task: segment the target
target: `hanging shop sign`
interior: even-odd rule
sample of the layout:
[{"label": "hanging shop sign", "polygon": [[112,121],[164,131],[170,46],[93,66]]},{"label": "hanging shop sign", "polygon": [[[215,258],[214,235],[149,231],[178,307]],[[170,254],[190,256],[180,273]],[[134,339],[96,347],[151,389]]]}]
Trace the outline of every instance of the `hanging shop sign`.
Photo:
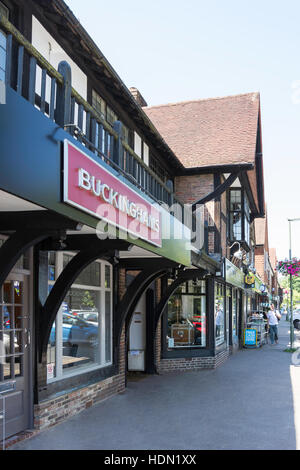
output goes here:
[{"label": "hanging shop sign", "polygon": [[226,258],[224,262],[225,264],[225,270],[226,282],[240,288],[244,288],[244,274],[239,268],[234,265],[227,259]]},{"label": "hanging shop sign", "polygon": [[245,283],[246,287],[254,287],[255,283],[255,278],[254,274],[250,273],[249,272],[246,276],[245,274]]},{"label": "hanging shop sign", "polygon": [[266,293],[267,291],[267,287],[263,284],[261,284],[260,289],[261,294],[262,293]]},{"label": "hanging shop sign", "polygon": [[142,239],[158,247],[162,247],[161,212],[158,205],[151,204],[151,203],[111,173],[105,168],[75,146],[66,139],[64,142],[64,182],[63,201],[92,215],[124,231],[134,237]]}]

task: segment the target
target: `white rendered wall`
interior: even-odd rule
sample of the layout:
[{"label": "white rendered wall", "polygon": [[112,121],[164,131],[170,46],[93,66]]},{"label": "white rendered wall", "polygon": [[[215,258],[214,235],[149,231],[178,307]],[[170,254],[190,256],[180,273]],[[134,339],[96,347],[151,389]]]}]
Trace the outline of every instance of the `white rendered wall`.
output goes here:
[{"label": "white rendered wall", "polygon": [[[48,61],[57,71],[58,65],[61,61],[67,61],[71,67],[72,73],[72,86],[86,101],[87,97],[87,77],[65,52],[55,40],[39,22],[33,15],[32,20],[32,44]],[[37,74],[37,90],[39,85],[39,78]]]}]

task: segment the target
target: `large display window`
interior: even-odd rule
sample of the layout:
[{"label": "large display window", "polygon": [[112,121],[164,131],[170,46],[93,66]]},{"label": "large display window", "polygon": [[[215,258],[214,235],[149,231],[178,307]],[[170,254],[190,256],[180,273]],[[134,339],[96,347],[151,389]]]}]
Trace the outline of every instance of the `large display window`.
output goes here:
[{"label": "large display window", "polygon": [[[100,260],[90,264],[78,277],[68,292],[53,324],[48,344],[47,359],[47,378],[48,382],[60,379],[66,376],[81,373],[87,369],[106,366],[112,364],[112,269],[110,264]],[[55,281],[63,269],[73,257],[73,253],[49,253],[49,279],[48,283],[50,291]]]},{"label": "large display window", "polygon": [[225,342],[225,338],[225,287],[223,284],[216,282],[215,285],[215,345],[218,346]]},{"label": "large display window", "polygon": [[234,288],[233,287],[232,302],[232,335],[235,336],[233,337],[238,336],[238,289]]},{"label": "large display window", "polygon": [[190,347],[193,348],[206,347],[206,282],[203,280],[189,281],[182,284],[169,299],[168,304],[168,335],[167,337],[169,349]]}]

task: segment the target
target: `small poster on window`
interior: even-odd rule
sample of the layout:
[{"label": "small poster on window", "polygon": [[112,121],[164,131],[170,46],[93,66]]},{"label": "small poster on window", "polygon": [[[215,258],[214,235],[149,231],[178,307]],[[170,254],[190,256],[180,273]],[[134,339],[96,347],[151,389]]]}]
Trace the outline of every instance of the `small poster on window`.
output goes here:
[{"label": "small poster on window", "polygon": [[49,363],[51,364],[47,364],[47,379],[50,380],[48,379],[53,379],[54,377],[54,363]]}]

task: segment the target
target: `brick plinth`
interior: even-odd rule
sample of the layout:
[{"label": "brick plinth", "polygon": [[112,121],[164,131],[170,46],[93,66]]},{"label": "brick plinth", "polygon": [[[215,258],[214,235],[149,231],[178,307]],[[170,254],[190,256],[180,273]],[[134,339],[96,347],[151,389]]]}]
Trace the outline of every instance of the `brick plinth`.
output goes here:
[{"label": "brick plinth", "polygon": [[229,350],[226,350],[213,357],[202,357],[167,359],[161,359],[158,369],[158,373],[162,375],[167,373],[189,371],[193,371],[205,369],[215,369],[225,362],[228,358],[230,353]]},{"label": "brick plinth", "polygon": [[44,429],[57,424],[74,415],[92,406],[125,390],[125,380],[124,373],[123,373],[98,383],[72,392],[55,399],[44,402],[34,407],[34,426],[36,430],[44,430]]}]

